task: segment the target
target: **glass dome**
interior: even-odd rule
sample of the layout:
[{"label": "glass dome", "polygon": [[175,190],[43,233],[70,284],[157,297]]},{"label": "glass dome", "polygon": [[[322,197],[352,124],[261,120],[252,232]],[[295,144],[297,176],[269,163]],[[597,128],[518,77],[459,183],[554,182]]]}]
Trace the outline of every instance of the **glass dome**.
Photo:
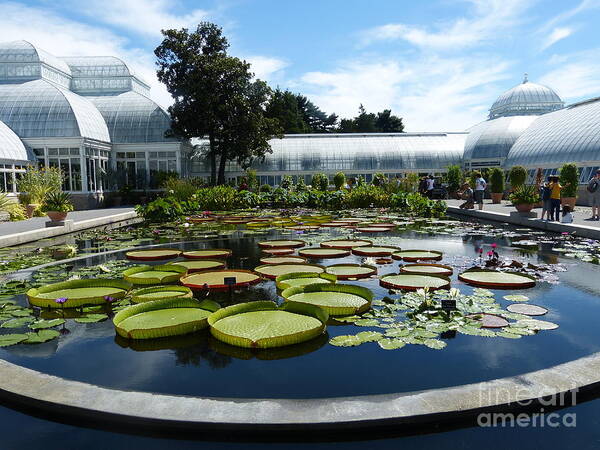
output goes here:
[{"label": "glass dome", "polygon": [[465,144],[464,159],[466,163],[471,160],[484,159],[495,159],[497,160],[506,158],[512,146],[523,131],[529,127],[538,117],[534,115],[529,116],[523,116],[501,117],[483,122],[471,128]]},{"label": "glass dome", "polygon": [[101,114],[91,102],[86,99],[44,79],[40,79],[18,84],[8,84],[0,85],[0,120],[4,122],[21,138],[54,137],[83,137],[106,142],[110,142],[110,136],[105,122]]},{"label": "glass dome", "polygon": [[132,143],[165,142],[175,141],[173,138],[165,138],[165,132],[170,129],[171,122],[168,113],[152,100],[138,93],[130,91],[114,96],[86,96],[96,106],[105,119],[113,143]]},{"label": "glass dome", "polygon": [[564,162],[582,163],[600,162],[600,98],[597,98],[569,106],[558,111],[539,117],[517,140],[511,149],[506,162],[507,167],[518,165],[533,167],[550,168],[561,166]]},{"label": "glass dome", "polygon": [[33,155],[28,152],[22,141],[19,138],[7,125],[0,121],[0,164],[25,164],[34,160]]},{"label": "glass dome", "polygon": [[503,93],[494,103],[490,109],[489,118],[491,119],[508,116],[527,115],[540,115],[560,109],[564,106],[564,102],[560,98],[551,88],[538,84],[529,82],[526,75],[522,83]]}]

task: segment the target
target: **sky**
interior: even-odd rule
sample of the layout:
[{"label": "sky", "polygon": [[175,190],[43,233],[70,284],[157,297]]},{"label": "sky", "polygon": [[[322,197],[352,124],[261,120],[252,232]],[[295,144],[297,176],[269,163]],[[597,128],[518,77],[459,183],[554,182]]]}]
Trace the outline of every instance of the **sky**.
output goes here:
[{"label": "sky", "polygon": [[520,83],[527,72],[531,81],[550,86],[568,103],[600,95],[600,0],[240,0],[74,0],[0,1],[0,41],[25,39],[58,56],[87,55],[114,55],[126,60],[140,76],[151,84],[153,98],[166,108],[171,102],[170,96],[156,79],[153,49],[161,42],[161,29],[186,27],[193,29],[201,21],[211,21],[221,26],[231,45],[230,54],[249,61],[256,76],[267,81],[271,86],[303,93],[327,113],[335,112],[342,117],[355,117],[360,104],[373,113],[388,108],[404,119],[405,131],[462,131],[485,119],[490,106],[502,92]]}]

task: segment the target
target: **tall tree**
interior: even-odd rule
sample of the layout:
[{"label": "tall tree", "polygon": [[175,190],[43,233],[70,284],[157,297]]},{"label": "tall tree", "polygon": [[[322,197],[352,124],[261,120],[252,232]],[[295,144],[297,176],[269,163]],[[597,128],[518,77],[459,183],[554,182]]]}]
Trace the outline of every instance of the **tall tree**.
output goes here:
[{"label": "tall tree", "polygon": [[359,112],[358,116],[354,119],[356,132],[363,133],[369,133],[377,131],[375,123],[376,121],[376,115],[373,113],[367,113],[362,103],[359,108]]},{"label": "tall tree", "polygon": [[302,113],[299,108],[297,96],[288,90],[282,92],[278,87],[273,93],[266,107],[266,116],[278,120],[285,133],[290,134],[307,133],[311,131],[308,125],[305,121]]},{"label": "tall tree", "polygon": [[298,108],[303,117],[303,121],[307,124],[311,132],[316,133],[324,133],[334,131],[337,123],[338,117],[336,114],[332,114],[328,115],[315,105],[305,96],[299,94],[295,97],[297,98]]},{"label": "tall tree", "polygon": [[391,109],[385,109],[384,111],[377,113],[377,117],[375,123],[377,131],[389,133],[390,132],[404,132],[404,126],[401,118],[391,114]]},{"label": "tall tree", "polygon": [[267,141],[281,132],[276,120],[264,116],[264,109],[270,92],[266,84],[254,81],[249,64],[227,54],[228,42],[217,25],[207,22],[201,22],[195,31],[190,33],[185,27],[180,30],[163,30],[164,41],[155,49],[158,67],[157,75],[174,99],[174,103],[169,109],[172,119],[170,134],[185,138],[208,137],[209,143],[207,153],[211,166],[212,183],[224,183],[226,162],[234,160],[245,165],[255,157],[261,157],[271,150]]}]

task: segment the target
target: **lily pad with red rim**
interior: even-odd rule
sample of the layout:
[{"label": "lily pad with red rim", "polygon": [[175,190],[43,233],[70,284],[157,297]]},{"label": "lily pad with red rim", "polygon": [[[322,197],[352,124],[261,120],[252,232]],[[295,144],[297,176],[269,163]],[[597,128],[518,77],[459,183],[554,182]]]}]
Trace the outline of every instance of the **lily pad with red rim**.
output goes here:
[{"label": "lily pad with red rim", "polygon": [[403,273],[428,274],[440,275],[449,276],[453,274],[453,268],[450,266],[440,264],[426,263],[421,263],[419,264],[407,264],[400,267],[400,271]]},{"label": "lily pad with red rim", "polygon": [[260,275],[273,280],[282,275],[289,273],[307,272],[312,273],[322,273],[326,270],[323,266],[310,264],[279,264],[269,265],[260,265],[254,269]]},{"label": "lily pad with red rim", "polygon": [[389,289],[395,289],[413,291],[427,287],[432,290],[449,288],[451,282],[449,278],[444,276],[427,274],[399,273],[401,274],[392,274],[386,275],[380,278],[380,285]]},{"label": "lily pad with red rim", "polygon": [[411,262],[416,261],[437,260],[441,260],[443,255],[442,252],[431,250],[418,250],[402,250],[393,254],[392,257],[397,260],[402,260]]},{"label": "lily pad with red rim", "polygon": [[353,279],[358,279],[367,278],[377,274],[377,267],[369,265],[352,264],[348,263],[349,264],[337,264],[326,267],[325,272],[329,274],[335,275],[338,279],[342,280]]},{"label": "lily pad with red rim", "polygon": [[358,314],[368,310],[371,306],[373,295],[370,290],[360,286],[345,284],[311,284],[306,286],[292,287],[284,290],[280,295],[287,301],[304,303],[322,308],[330,315],[337,316],[344,316]]},{"label": "lily pad with red rim", "polygon": [[278,289],[283,290],[292,287],[304,286],[311,284],[320,284],[335,283],[337,280],[337,276],[325,273],[303,272],[295,273],[290,273],[278,276],[276,279],[276,284]]},{"label": "lily pad with red rim", "polygon": [[391,256],[395,252],[399,252],[401,248],[389,246],[366,246],[362,247],[353,248],[352,252],[354,255],[370,257],[384,257]]},{"label": "lily pad with red rim", "polygon": [[469,269],[458,275],[459,280],[471,285],[483,287],[488,287],[500,289],[521,289],[534,287],[536,283],[535,277],[529,275],[517,272],[506,272],[484,269],[474,268]]},{"label": "lily pad with red rim", "polygon": [[232,255],[232,251],[228,249],[201,249],[203,250],[186,251],[182,253],[182,256],[187,259],[225,259]]},{"label": "lily pad with red rim", "polygon": [[[223,270],[209,271],[194,273],[181,278],[181,284],[188,287],[193,290],[202,290],[206,289],[215,290],[226,290],[232,288],[237,288],[249,286],[260,282],[260,277],[251,271],[243,270],[231,270],[227,269]],[[226,278],[235,278],[235,283],[229,285],[224,283]]]},{"label": "lily pad with red rim", "polygon": [[151,261],[172,259],[178,257],[182,253],[180,249],[162,248],[156,248],[154,249],[138,250],[130,251],[125,254],[126,257],[131,260],[144,261]]},{"label": "lily pad with red rim", "polygon": [[270,241],[263,241],[258,243],[258,246],[262,248],[299,248],[305,246],[307,242],[300,240],[272,240]]},{"label": "lily pad with red rim", "polygon": [[200,259],[198,260],[189,260],[174,262],[171,264],[174,265],[181,266],[186,268],[188,273],[201,272],[199,271],[222,269],[226,267],[225,261],[219,260]]},{"label": "lily pad with red rim", "polygon": [[337,240],[332,240],[321,242],[319,246],[326,248],[351,249],[358,247],[368,246],[372,246],[372,241],[360,239],[339,239]]},{"label": "lily pad with red rim", "polygon": [[305,263],[307,259],[302,257],[297,256],[272,256],[266,257],[260,259],[261,264],[286,264]]},{"label": "lily pad with red rim", "polygon": [[124,279],[133,284],[141,284],[145,285],[162,284],[174,283],[187,273],[187,269],[185,267],[169,264],[171,265],[160,265],[152,266],[146,265],[136,266],[128,269],[123,272]]},{"label": "lily pad with red rim", "polygon": [[[129,282],[123,280],[111,279],[79,279],[50,284],[41,287],[28,290],[26,294],[31,305],[40,307],[51,308],[75,308],[83,305],[100,304],[105,304],[107,296],[114,299],[120,299],[126,296],[129,292],[132,286]],[[67,299],[63,302],[56,302],[56,300],[63,300]]]},{"label": "lily pad with red rim", "polygon": [[338,258],[349,256],[351,252],[348,250],[344,249],[328,248],[319,247],[315,248],[310,248],[299,250],[299,255],[309,258],[317,259]]}]

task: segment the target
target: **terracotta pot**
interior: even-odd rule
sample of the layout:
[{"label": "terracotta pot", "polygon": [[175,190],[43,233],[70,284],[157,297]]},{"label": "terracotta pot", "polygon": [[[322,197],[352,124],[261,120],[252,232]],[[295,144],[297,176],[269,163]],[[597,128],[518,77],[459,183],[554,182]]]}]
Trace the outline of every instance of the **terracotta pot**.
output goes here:
[{"label": "terracotta pot", "polygon": [[67,212],[47,211],[47,216],[52,220],[50,221],[57,222],[64,221],[66,218],[68,214]]},{"label": "terracotta pot", "polygon": [[520,204],[516,204],[514,205],[518,212],[523,212],[527,213],[532,211],[534,205],[532,204],[527,203],[524,203]]},{"label": "terracotta pot", "polygon": [[497,204],[501,203],[502,197],[503,197],[503,193],[491,193],[492,202],[493,204]]},{"label": "terracotta pot", "polygon": [[574,211],[575,209],[576,197],[562,197],[561,200],[561,205],[566,205],[570,207],[571,211]]},{"label": "terracotta pot", "polygon": [[38,204],[27,204],[25,210],[26,208],[26,217],[28,218],[32,218],[36,209],[41,205]]}]

